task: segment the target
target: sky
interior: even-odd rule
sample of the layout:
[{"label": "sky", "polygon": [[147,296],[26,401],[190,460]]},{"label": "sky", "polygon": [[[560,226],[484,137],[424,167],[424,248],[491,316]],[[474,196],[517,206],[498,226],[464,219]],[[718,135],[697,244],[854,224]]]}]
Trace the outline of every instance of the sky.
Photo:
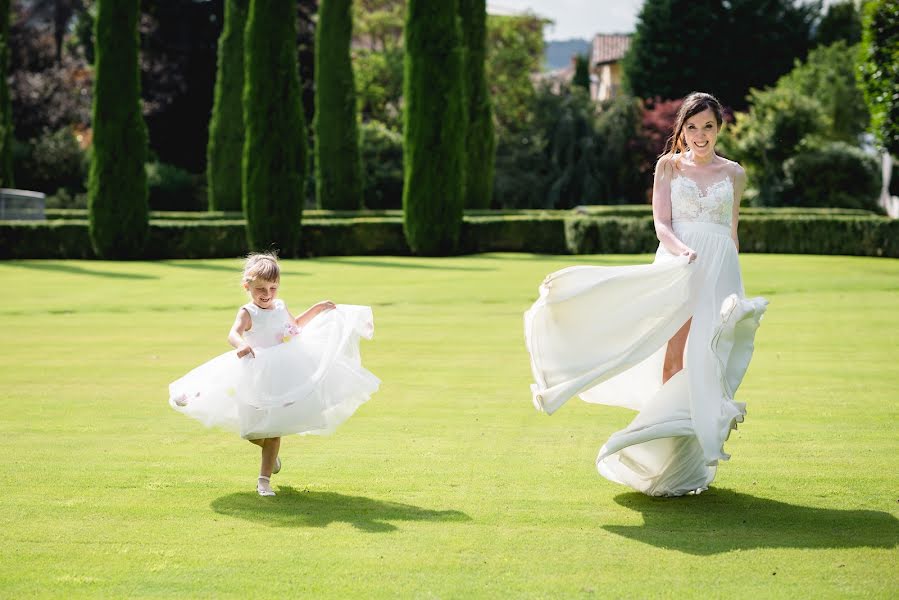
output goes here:
[{"label": "sky", "polygon": [[488,12],[513,13],[529,10],[539,16],[551,19],[556,23],[545,29],[545,40],[563,40],[575,38],[590,39],[597,33],[629,33],[633,32],[638,14],[644,0],[487,0]]}]

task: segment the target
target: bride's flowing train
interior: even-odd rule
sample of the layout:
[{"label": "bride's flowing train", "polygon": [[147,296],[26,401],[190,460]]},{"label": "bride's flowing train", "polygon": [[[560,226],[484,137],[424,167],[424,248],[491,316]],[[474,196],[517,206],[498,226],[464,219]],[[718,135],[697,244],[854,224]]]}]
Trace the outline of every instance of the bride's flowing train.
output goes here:
[{"label": "bride's flowing train", "polygon": [[[661,245],[652,264],[620,267],[578,266],[551,273],[540,287],[540,297],[525,315],[525,335],[535,382],[531,387],[534,405],[550,415],[576,394],[588,402],[626,407],[639,412],[627,429],[614,433],[598,453],[597,468],[604,477],[653,496],[681,495],[705,490],[714,478],[718,461],[729,459],[722,446],[746,413],[745,405],[733,399],[751,359],[755,334],[768,302],[763,298],[745,298],[736,248],[726,225],[703,221],[677,221],[672,225],[678,237],[698,254],[697,262],[689,263],[686,257],[672,255]],[[667,341],[692,317],[683,369],[662,385],[662,368]],[[720,195],[734,193],[728,185]]]}]

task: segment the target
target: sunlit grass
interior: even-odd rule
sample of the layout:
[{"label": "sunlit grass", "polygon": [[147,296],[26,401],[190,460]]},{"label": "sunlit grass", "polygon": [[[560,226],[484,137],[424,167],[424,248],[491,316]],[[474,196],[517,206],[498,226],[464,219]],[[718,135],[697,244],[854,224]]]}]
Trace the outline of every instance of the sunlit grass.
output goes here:
[{"label": "sunlit grass", "polygon": [[272,480],[279,496],[261,499],[253,493],[259,449],[226,432],[205,429],[167,406],[167,384],[228,347],[224,340],[242,296],[238,260],[135,263],[29,261],[0,263],[7,294],[0,309],[4,341],[0,350],[0,486],[0,596],[405,597],[895,597],[898,593],[899,368],[899,260],[838,257],[743,255],[747,293],[767,295],[771,304],[756,341],[756,356],[737,399],[748,403],[748,419],[726,445],[734,459],[722,466],[712,489],[700,496],[666,500],[643,497],[598,477],[592,464],[600,444],[633,416],[629,411],[573,402],[550,418],[534,412],[529,395],[530,372],[521,319],[545,273],[575,263],[626,264],[650,260],[647,256],[557,257],[503,254],[445,259],[370,257],[285,261],[281,295],[295,311],[321,299],[374,306],[376,339],[362,344],[364,363],[384,381],[380,392],[332,437],[284,439],[284,470]]}]

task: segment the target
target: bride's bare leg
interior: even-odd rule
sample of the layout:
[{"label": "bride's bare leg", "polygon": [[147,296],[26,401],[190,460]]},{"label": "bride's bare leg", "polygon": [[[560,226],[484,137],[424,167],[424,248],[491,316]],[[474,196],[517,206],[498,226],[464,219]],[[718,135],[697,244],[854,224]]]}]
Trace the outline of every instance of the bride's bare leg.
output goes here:
[{"label": "bride's bare leg", "polygon": [[673,376],[678,372],[683,369],[683,359],[685,346],[688,338],[692,317],[675,334],[669,341],[667,347],[663,365],[662,382],[664,384]]}]

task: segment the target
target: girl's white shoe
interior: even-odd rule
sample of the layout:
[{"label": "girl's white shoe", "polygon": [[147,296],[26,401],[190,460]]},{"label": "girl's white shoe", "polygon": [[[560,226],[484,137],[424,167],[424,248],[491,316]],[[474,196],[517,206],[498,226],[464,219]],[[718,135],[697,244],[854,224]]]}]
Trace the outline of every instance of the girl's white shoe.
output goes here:
[{"label": "girl's white shoe", "polygon": [[263,476],[259,476],[257,484],[257,493],[261,496],[275,496],[276,494],[272,489],[270,483],[270,477]]},{"label": "girl's white shoe", "polygon": [[276,461],[272,471],[272,474],[276,474],[280,472],[282,465],[280,457],[276,457]]}]

